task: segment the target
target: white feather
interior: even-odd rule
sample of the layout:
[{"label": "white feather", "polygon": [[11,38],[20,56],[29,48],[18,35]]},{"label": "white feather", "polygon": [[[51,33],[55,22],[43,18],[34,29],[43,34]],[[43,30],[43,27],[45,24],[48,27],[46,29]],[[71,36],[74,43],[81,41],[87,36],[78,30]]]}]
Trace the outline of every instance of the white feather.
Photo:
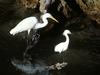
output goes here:
[{"label": "white feather", "polygon": [[29,30],[33,28],[34,28],[35,24],[38,22],[36,18],[37,17],[29,17],[22,20],[22,21],[17,24],[17,26],[15,26],[12,30],[11,28],[10,34],[14,35],[20,32]]},{"label": "white feather", "polygon": [[71,33],[69,30],[65,30],[63,33],[64,37],[65,35],[66,41],[64,42],[62,42],[56,45],[54,49],[55,52],[59,52],[60,53],[67,50],[68,48],[69,43],[69,39],[68,34],[72,34]]},{"label": "white feather", "polygon": [[10,30],[10,34],[14,35],[21,32],[26,31],[28,32],[28,35],[30,33],[31,29],[37,29],[45,27],[48,23],[47,17],[48,18],[50,18],[56,21],[57,23],[57,20],[53,18],[51,14],[50,13],[46,13],[41,16],[43,21],[43,23],[38,23],[38,22],[37,18],[33,16],[34,17],[29,17],[24,19],[20,22],[12,29]]}]

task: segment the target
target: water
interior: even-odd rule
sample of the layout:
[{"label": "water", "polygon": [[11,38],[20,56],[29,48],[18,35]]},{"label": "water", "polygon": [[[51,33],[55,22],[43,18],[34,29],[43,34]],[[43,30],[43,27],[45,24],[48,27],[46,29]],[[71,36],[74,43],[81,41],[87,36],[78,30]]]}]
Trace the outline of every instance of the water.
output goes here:
[{"label": "water", "polygon": [[[23,39],[22,37],[27,35],[20,34],[15,36],[11,36],[9,33],[10,29],[14,27],[21,19],[30,15],[31,14],[34,12],[26,11],[26,9],[22,10],[21,8],[16,6],[16,4],[13,8],[11,4],[10,3],[9,5],[10,1],[14,1],[12,0],[6,0],[7,2],[0,5],[0,47],[0,74],[3,75],[26,75],[34,73],[33,75],[100,75],[100,32],[99,25],[92,22],[85,17],[81,18],[83,16],[76,18],[74,15],[74,20],[70,21],[70,19],[65,20],[65,19],[66,18],[62,19],[63,18],[60,13],[61,24],[57,24],[54,28],[47,32],[43,32],[46,30],[44,29],[40,29],[41,33],[38,42],[37,40],[34,48],[32,44],[32,47],[26,53],[31,56],[32,60],[29,60],[31,62],[25,62],[23,61],[29,59],[23,58],[23,53],[24,53],[27,46],[27,44],[26,39]],[[62,36],[62,33],[64,29],[70,29],[72,33],[69,37],[70,37],[70,41],[69,48],[66,52],[61,53],[61,55],[58,55],[60,54],[54,52],[54,46],[63,41],[66,39]],[[49,66],[55,64],[59,62],[59,63],[66,62],[69,64],[60,70],[54,69],[56,70],[44,70],[45,67],[49,65]],[[37,60],[43,60],[40,62],[44,63],[42,64],[34,61]],[[11,59],[15,58],[18,61],[11,60]],[[69,23],[63,24],[65,23],[64,20]],[[59,18],[59,17],[56,13],[57,17]],[[22,63],[22,62],[24,62],[24,66]],[[5,0],[1,0],[1,2],[3,1]],[[25,63],[28,63],[28,65],[26,64]],[[16,1],[12,2],[14,3]],[[80,14],[76,15],[79,16],[79,15]],[[72,23],[72,24],[70,23],[71,21]],[[37,65],[37,69],[36,67]]]},{"label": "water", "polygon": [[[28,74],[29,75],[34,75],[32,74],[39,75],[41,74],[42,75],[49,75],[49,71],[46,65],[44,64],[43,64],[35,63],[37,64],[33,63],[33,64],[29,61],[22,61],[16,60],[12,60],[12,65],[16,67],[15,68],[20,70],[24,73]],[[41,63],[42,63],[42,62],[41,61]]]},{"label": "water", "polygon": [[[30,54],[32,59],[33,60],[29,60],[32,62],[29,66],[28,64],[28,68],[33,68],[27,70],[29,71],[36,69],[35,72],[36,70],[35,75],[38,69],[31,66],[38,66],[44,73],[44,67],[50,65],[58,63],[62,63],[63,61],[68,63],[68,65],[60,70],[52,70],[50,71],[46,70],[45,73],[42,74],[47,75],[51,75],[49,74],[56,75],[71,75],[75,74],[80,75],[86,75],[95,74],[93,75],[97,74],[95,73],[100,74],[99,69],[98,69],[100,66],[100,54],[99,48],[100,50],[99,28],[98,30],[94,28],[93,29],[94,32],[91,32],[91,28],[90,31],[87,36],[87,32],[89,29],[81,31],[82,32],[72,32],[73,34],[69,36],[71,40],[69,45],[69,49],[65,52],[61,53],[61,55],[60,56],[57,52],[56,54],[53,49],[55,45],[61,41],[64,41],[65,39],[62,35],[62,33],[59,37],[53,36],[51,36],[52,34],[46,36],[39,36],[41,37],[38,42],[33,48],[29,50],[28,54]],[[0,73],[3,73],[3,75],[9,74],[12,75],[18,75],[25,74],[24,71],[20,70],[17,70],[19,69],[13,66],[11,62],[13,62],[10,59],[14,58],[18,60],[23,61],[24,59],[22,56],[22,55],[26,48],[26,40],[20,40],[20,39],[16,37],[13,38],[9,37],[5,32],[4,34],[0,33],[0,52],[1,57],[0,58]],[[42,65],[41,65],[38,63],[34,62],[34,60],[41,60],[39,59],[43,60],[44,64]],[[37,75],[41,75],[42,73],[40,72],[39,71]],[[29,74],[29,72],[27,73]]]},{"label": "water", "polygon": [[40,63],[36,62],[37,63],[32,63],[28,60],[21,61],[19,60],[12,60],[11,62],[13,66],[17,69],[18,69],[24,73],[28,74],[29,75],[34,75],[32,74],[39,75],[51,75],[49,71],[51,70],[55,70],[56,69],[60,70],[68,64],[66,62],[54,64],[55,65],[48,66],[44,63],[42,62],[44,61],[38,60]]}]

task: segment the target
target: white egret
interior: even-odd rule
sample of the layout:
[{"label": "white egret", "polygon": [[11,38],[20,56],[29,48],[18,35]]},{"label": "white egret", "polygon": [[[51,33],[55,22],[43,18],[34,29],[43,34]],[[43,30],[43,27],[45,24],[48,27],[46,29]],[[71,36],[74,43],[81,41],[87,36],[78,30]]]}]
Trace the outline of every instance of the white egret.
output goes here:
[{"label": "white egret", "polygon": [[55,53],[56,52],[62,53],[60,52],[64,51],[68,49],[69,42],[69,39],[68,34],[72,34],[71,33],[69,30],[65,30],[63,33],[63,34],[66,38],[66,41],[64,42],[62,42],[56,45],[54,49]]},{"label": "white egret", "polygon": [[[46,26],[47,26],[48,22],[47,18],[50,18],[56,21],[57,22],[58,22],[50,13],[46,13],[42,15],[41,18],[43,21],[43,23],[39,23],[38,19],[35,17],[34,16],[23,19],[22,21],[17,24],[17,26],[16,26],[12,29],[10,30],[10,34],[13,35],[14,35],[21,32],[26,31],[27,31],[29,36],[31,29],[35,30],[36,31],[37,29],[42,28]],[[27,51],[34,46],[32,44],[31,46],[31,41],[29,37],[27,35],[27,40],[28,38],[27,43],[27,47],[24,53],[24,56],[26,56]],[[32,37],[34,41],[36,40],[34,40],[36,35],[37,34],[33,35],[33,37]],[[35,32],[35,33],[36,33],[36,32]]]},{"label": "white egret", "polygon": [[36,29],[36,30],[40,28],[42,28],[46,26],[47,26],[48,22],[47,18],[50,18],[56,21],[57,22],[58,22],[50,13],[46,13],[41,16],[41,17],[43,21],[43,23],[39,23],[36,17],[34,17],[34,16],[23,19],[22,21],[17,24],[17,26],[16,26],[12,29],[10,30],[10,34],[14,35],[21,32],[26,31],[28,31],[28,35],[30,32],[32,28],[33,30]]}]

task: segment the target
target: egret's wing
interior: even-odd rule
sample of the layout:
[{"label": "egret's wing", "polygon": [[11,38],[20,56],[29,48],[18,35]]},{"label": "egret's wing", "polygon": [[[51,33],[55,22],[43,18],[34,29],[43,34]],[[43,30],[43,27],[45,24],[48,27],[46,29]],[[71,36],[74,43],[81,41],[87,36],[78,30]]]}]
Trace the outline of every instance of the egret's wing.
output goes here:
[{"label": "egret's wing", "polygon": [[62,43],[57,44],[54,49],[55,52],[57,52],[61,53],[63,49],[64,45],[64,42],[60,42]]},{"label": "egret's wing", "polygon": [[24,31],[28,31],[30,28],[30,30],[35,26],[38,21],[36,18],[37,17],[29,17],[24,19],[16,25],[12,30],[11,28],[10,34],[16,35],[14,34]]},{"label": "egret's wing", "polygon": [[30,29],[31,29],[35,26],[38,21],[36,18],[37,17],[29,17],[25,19],[20,22],[17,26],[17,27],[20,31],[24,31]]}]

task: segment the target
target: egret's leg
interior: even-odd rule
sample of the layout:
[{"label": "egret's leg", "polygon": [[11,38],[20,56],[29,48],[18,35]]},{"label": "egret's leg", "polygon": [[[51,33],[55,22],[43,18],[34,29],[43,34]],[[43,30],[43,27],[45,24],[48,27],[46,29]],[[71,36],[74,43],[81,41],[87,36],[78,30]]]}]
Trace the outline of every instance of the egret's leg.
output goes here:
[{"label": "egret's leg", "polygon": [[27,46],[24,52],[23,57],[26,58],[26,57],[29,58],[30,57],[27,53],[30,48],[30,40],[29,35],[27,35],[27,39],[26,40]]},{"label": "egret's leg", "polygon": [[61,61],[65,62],[63,61],[65,61],[64,57],[64,53],[62,52],[60,53],[58,53],[59,58],[60,56]]},{"label": "egret's leg", "polygon": [[30,34],[30,30],[28,30],[28,32],[26,40],[27,46],[24,52],[23,57],[26,58],[24,57],[29,57],[29,55],[27,53],[30,48],[31,41],[30,36],[31,38]]},{"label": "egret's leg", "polygon": [[27,47],[24,53],[24,57],[29,57],[31,56],[27,55],[27,53],[29,50],[30,49],[35,46],[35,45],[38,41],[40,36],[41,35],[37,34],[37,30],[34,30],[34,32],[31,37],[31,35],[29,36],[28,34],[27,39]]}]

